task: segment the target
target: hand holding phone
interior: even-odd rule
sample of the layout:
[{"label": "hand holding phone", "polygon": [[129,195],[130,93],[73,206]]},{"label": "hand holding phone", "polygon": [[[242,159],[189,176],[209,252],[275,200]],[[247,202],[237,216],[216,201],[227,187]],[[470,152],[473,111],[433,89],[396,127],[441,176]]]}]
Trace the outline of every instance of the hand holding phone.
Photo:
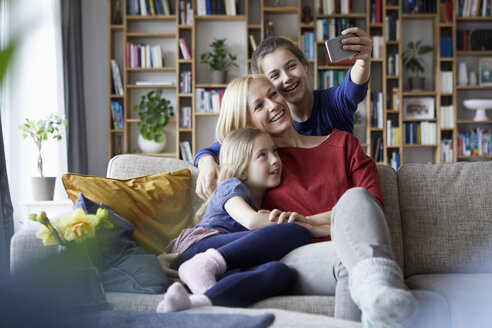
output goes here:
[{"label": "hand holding phone", "polygon": [[332,63],[336,63],[343,60],[351,57],[358,54],[358,51],[350,50],[343,50],[341,40],[347,38],[356,37],[357,35],[348,33],[350,34],[344,34],[332,39],[326,41],[325,44],[329,57],[329,58]]}]

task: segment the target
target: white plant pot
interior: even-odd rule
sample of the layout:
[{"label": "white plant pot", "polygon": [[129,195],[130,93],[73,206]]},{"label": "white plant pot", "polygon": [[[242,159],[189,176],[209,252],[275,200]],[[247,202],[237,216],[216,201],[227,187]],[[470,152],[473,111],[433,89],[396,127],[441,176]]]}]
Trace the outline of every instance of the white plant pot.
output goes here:
[{"label": "white plant pot", "polygon": [[159,143],[154,141],[144,139],[140,133],[138,139],[138,143],[140,150],[144,153],[162,153],[165,148],[167,139],[165,133],[164,135],[164,139],[163,141]]},{"label": "white plant pot", "polygon": [[32,193],[34,201],[49,200],[53,200],[56,177],[31,177]]}]

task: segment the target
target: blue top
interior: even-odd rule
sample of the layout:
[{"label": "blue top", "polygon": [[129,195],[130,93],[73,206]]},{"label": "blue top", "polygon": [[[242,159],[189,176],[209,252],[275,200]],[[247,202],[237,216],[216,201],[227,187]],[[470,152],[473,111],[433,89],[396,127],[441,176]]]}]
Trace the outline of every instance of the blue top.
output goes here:
[{"label": "blue top", "polygon": [[[353,115],[357,109],[358,104],[365,98],[368,88],[368,82],[361,85],[356,84],[350,80],[350,69],[346,74],[342,84],[326,89],[313,91],[314,99],[313,106],[309,118],[303,122],[294,121],[295,128],[300,134],[307,135],[327,135],[335,128],[353,134]],[[197,166],[199,159],[205,155],[211,155],[218,163],[220,148],[220,144],[216,141],[214,144],[199,151],[196,155],[194,161],[194,165]]]},{"label": "blue top", "polygon": [[242,231],[246,231],[249,230],[232,218],[224,208],[224,205],[227,200],[235,196],[243,198],[255,211],[259,211],[254,204],[250,191],[245,184],[236,178],[231,178],[218,185],[211,198],[200,223],[195,226],[198,227],[203,227],[216,229],[226,233],[230,233]]}]

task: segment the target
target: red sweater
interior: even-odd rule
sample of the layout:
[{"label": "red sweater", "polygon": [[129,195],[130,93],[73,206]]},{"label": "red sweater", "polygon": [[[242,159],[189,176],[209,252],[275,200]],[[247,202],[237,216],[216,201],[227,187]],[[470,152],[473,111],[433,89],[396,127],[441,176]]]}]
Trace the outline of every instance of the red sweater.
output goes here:
[{"label": "red sweater", "polygon": [[319,145],[313,148],[283,147],[278,149],[283,164],[282,181],[278,187],[268,190],[263,201],[263,208],[297,212],[305,216],[313,215],[331,210],[345,191],[353,187],[363,187],[375,197],[384,209],[382,189],[378,172],[374,160],[367,156],[361,147],[358,139],[349,133],[334,129],[328,139]]}]

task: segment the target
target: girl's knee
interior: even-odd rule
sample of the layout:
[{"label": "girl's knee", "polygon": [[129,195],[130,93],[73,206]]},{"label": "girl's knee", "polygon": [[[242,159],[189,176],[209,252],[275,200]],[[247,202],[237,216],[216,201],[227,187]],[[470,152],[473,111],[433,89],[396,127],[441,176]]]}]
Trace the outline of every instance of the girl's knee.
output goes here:
[{"label": "girl's knee", "polygon": [[272,261],[267,264],[267,268],[266,269],[272,276],[275,280],[279,281],[290,282],[293,276],[293,272],[292,271],[288,266],[281,262],[277,261]]},{"label": "girl's knee", "polygon": [[298,224],[294,223],[284,223],[279,225],[286,233],[286,237],[292,238],[294,240],[298,240],[300,246],[304,245],[311,242],[312,240],[312,236],[310,231],[306,228]]}]

